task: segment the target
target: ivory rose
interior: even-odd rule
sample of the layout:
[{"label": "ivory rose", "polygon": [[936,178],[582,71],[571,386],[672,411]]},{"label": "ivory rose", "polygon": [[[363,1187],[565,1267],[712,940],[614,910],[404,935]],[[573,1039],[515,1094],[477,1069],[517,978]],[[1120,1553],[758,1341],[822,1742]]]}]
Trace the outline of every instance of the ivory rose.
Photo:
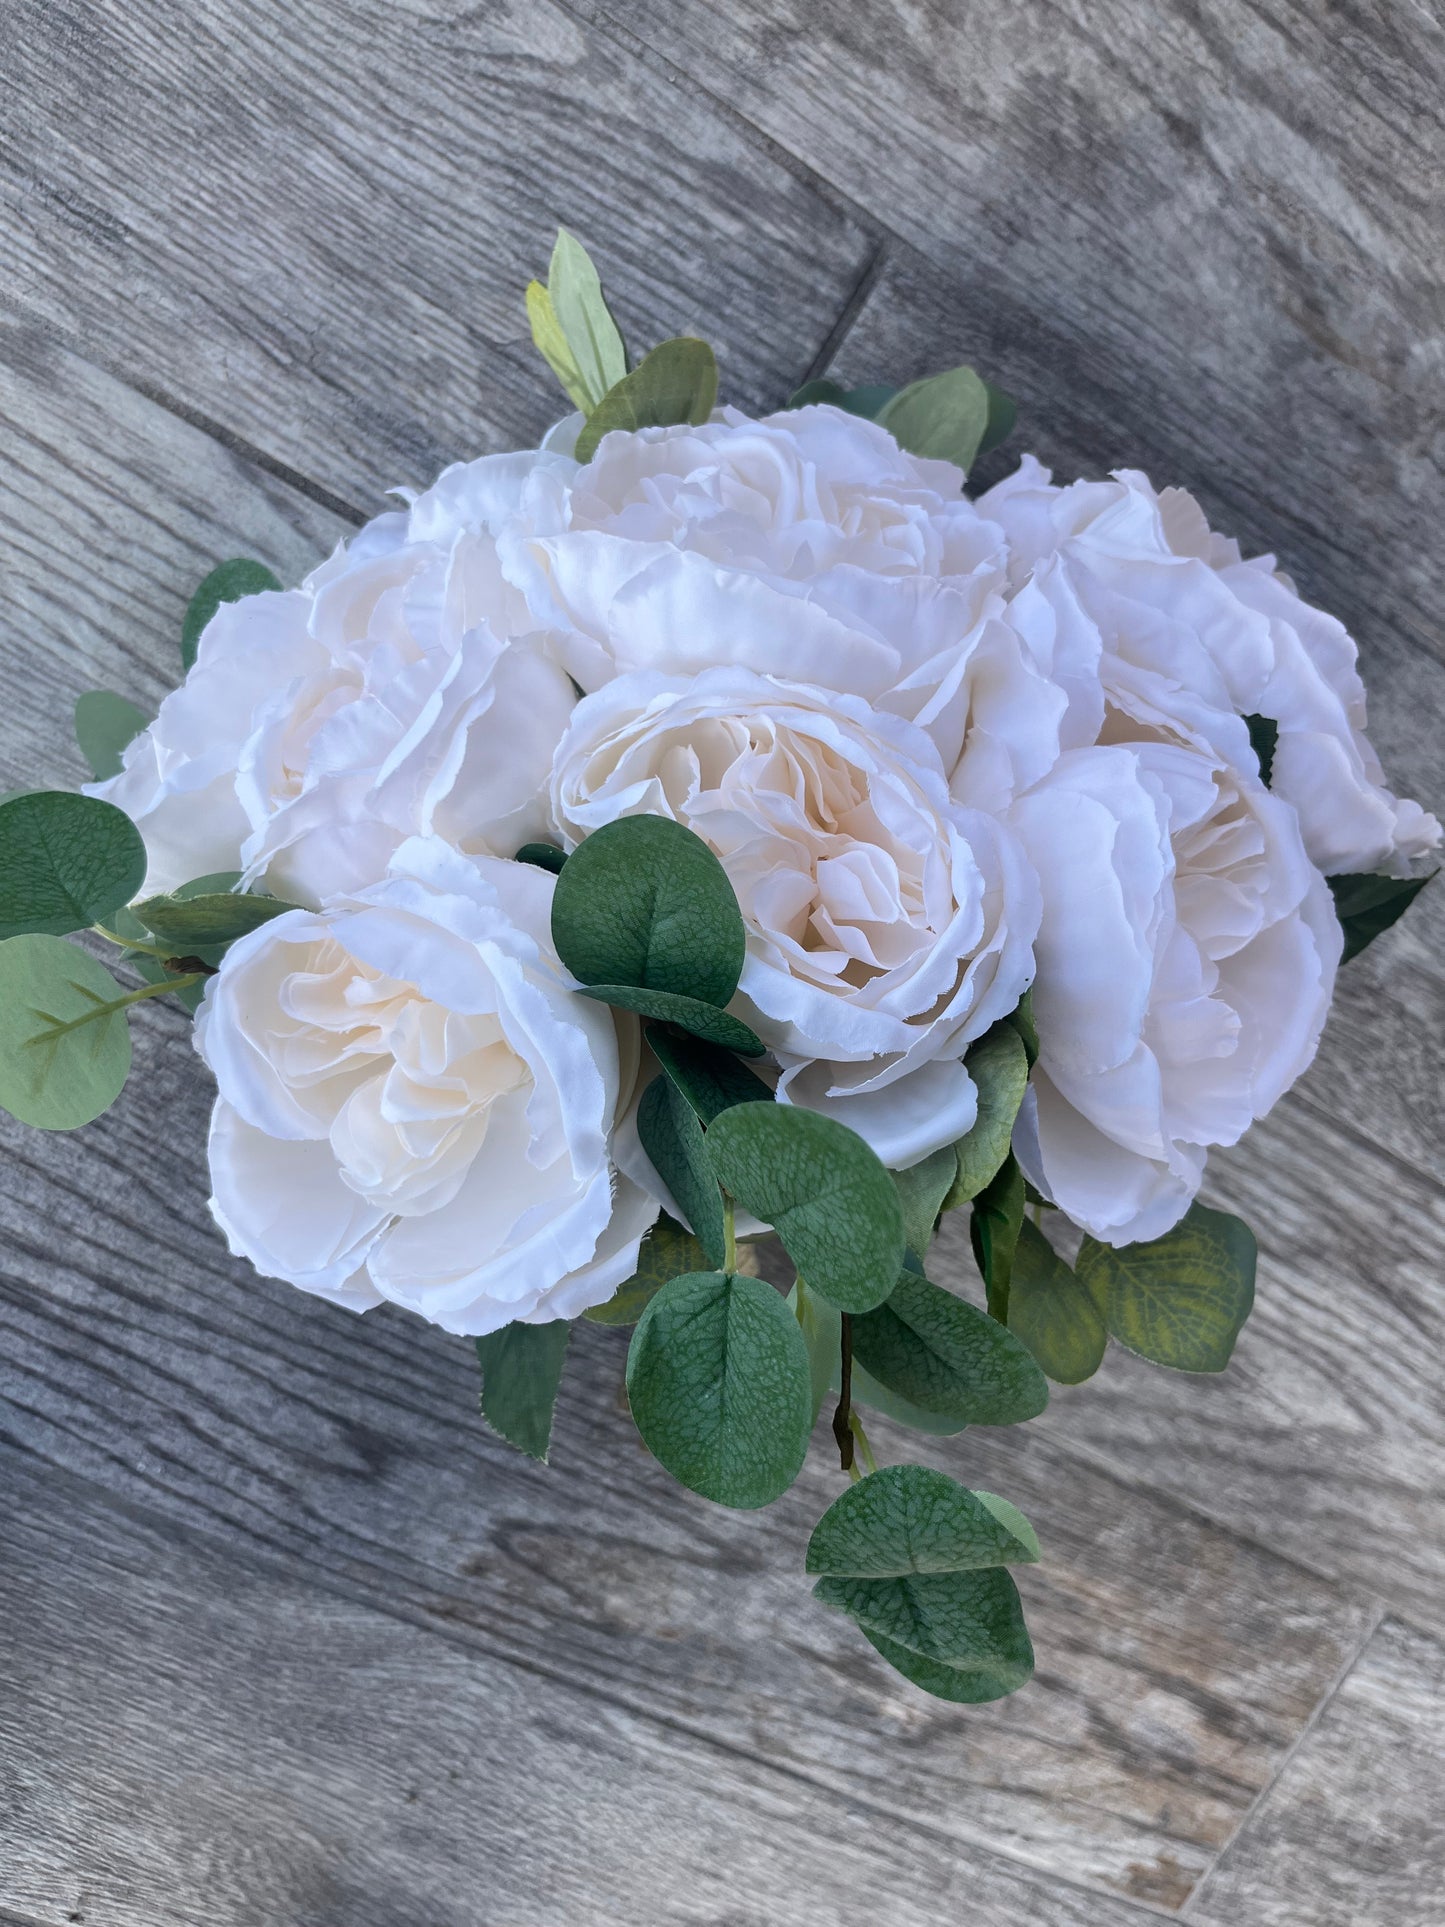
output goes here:
[{"label": "ivory rose", "polygon": [[168,889],[211,871],[239,870],[277,895],[315,907],[333,893],[374,883],[402,840],[434,830],[468,851],[508,855],[545,828],[543,796],[551,753],[576,696],[518,596],[499,571],[493,534],[513,509],[527,476],[556,457],[532,454],[488,458],[449,470],[405,511],[382,514],[293,591],[256,595],[220,608],[201,637],[196,663],[147,731],[128,747],[122,774],[89,790],[127,810],[142,831],[150,858],[147,889]]},{"label": "ivory rose", "polygon": [[1065,743],[1093,740],[1106,704],[1129,718],[1219,754],[1240,770],[1258,770],[1243,717],[1259,715],[1278,725],[1270,786],[1297,811],[1310,860],[1326,875],[1374,870],[1402,875],[1440,843],[1440,825],[1416,803],[1392,796],[1366,732],[1366,703],[1353,641],[1337,620],[1303,601],[1269,555],[1245,561],[1236,543],[1211,531],[1198,504],[1182,489],[1155,490],[1143,474],[1121,470],[1109,481],[1054,487],[1047,470],[1027,456],[1018,471],[980,499],[979,509],[1006,531],[1013,598],[1009,617],[1043,669],[1071,693]]},{"label": "ivory rose", "polygon": [[559,658],[586,693],[639,669],[683,676],[726,664],[834,690],[916,723],[931,736],[956,800],[995,809],[1045,772],[1058,752],[1057,726],[1065,702],[1002,620],[1007,560],[1001,531],[962,496],[963,474],[949,463],[908,455],[884,429],[831,406],[812,406],[755,420],[724,407],[706,424],[607,434],[586,467],[551,464],[530,476],[517,517],[499,539],[504,565],[556,642]]},{"label": "ivory rose", "polygon": [[1293,809],[1217,755],[1159,740],[1071,750],[1011,817],[1040,878],[1043,906],[1033,1004],[1041,1050],[1015,1142],[1027,1175],[1074,1221],[1111,1245],[1159,1237],[1179,1220],[1199,1187],[1208,1146],[1235,1143],[1303,1071],[1315,1054],[1343,942],[1327,887],[1307,858]]},{"label": "ivory rose", "polygon": [[219,1086],[209,1141],[214,1213],[233,1249],[261,1271],[358,1310],[389,1300],[454,1333],[483,1334],[510,1322],[569,1318],[606,1299],[635,1269],[640,1242],[658,1206],[611,1166],[608,1141],[619,1109],[632,1099],[638,1056],[637,1022],[577,995],[550,948],[551,875],[518,862],[461,856],[436,837],[403,843],[382,880],[317,912],[290,911],[233,945],[200,1008],[195,1039]]},{"label": "ivory rose", "polygon": [[1014,837],[996,819],[951,800],[935,745],[923,731],[854,697],[740,669],[712,668],[692,677],[640,672],[614,679],[579,704],[557,752],[550,799],[557,829],[569,849],[603,824],[634,814],[668,815],[696,832],[720,856],[738,898],[747,932],[747,952],[735,1011],[753,1025],[781,1064],[780,1097],[832,1112],[861,1132],[888,1163],[903,1168],[961,1135],[975,1119],[976,1093],[960,1061],[970,1041],[1014,1007],[1032,977],[1039,890]]}]

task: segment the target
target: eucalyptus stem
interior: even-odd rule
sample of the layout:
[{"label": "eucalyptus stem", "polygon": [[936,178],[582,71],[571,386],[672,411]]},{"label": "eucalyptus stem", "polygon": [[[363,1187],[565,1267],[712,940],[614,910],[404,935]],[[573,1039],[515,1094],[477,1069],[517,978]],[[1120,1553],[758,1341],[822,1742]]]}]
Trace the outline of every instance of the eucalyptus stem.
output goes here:
[{"label": "eucalyptus stem", "polygon": [[831,1426],[839,1450],[841,1469],[857,1476],[855,1461],[855,1438],[852,1421],[851,1402],[852,1358],[852,1326],[850,1313],[840,1313],[841,1342],[840,1397]]},{"label": "eucalyptus stem", "polygon": [[72,1019],[53,1024],[40,1034],[46,1041],[66,1034],[100,1018],[114,1013],[152,997],[188,988],[205,980],[204,974],[200,972],[171,978],[161,982],[144,985],[117,998],[98,1004],[92,1009]]},{"label": "eucalyptus stem", "polygon": [[92,926],[96,934],[120,948],[146,954],[163,960],[173,953],[173,947],[142,939],[134,939],[125,937],[98,923]]}]

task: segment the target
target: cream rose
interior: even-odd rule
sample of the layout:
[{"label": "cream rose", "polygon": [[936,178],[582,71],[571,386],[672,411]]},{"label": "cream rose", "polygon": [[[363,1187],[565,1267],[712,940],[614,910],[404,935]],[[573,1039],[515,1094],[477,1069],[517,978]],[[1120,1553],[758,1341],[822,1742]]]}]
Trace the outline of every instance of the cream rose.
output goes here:
[{"label": "cream rose", "polygon": [[125,809],[142,829],[150,859],[147,889],[167,889],[209,872],[238,869],[273,893],[312,906],[376,880],[407,836],[437,832],[467,851],[508,855],[545,828],[544,791],[551,753],[576,697],[519,597],[500,572],[493,538],[533,470],[556,458],[534,454],[483,459],[448,471],[407,510],[379,516],[292,593],[257,595],[220,608],[202,636],[195,665],[148,730],[129,747],[121,775],[90,790]]},{"label": "cream rose", "polygon": [[579,704],[557,753],[551,792],[555,825],[568,848],[616,818],[636,814],[668,815],[700,835],[720,857],[737,894],[747,931],[747,955],[734,1010],[755,1027],[781,1064],[780,1096],[837,1114],[866,1137],[888,1164],[905,1167],[970,1128],[977,1096],[960,1060],[970,1042],[1015,1005],[1032,977],[1038,886],[1012,835],[997,820],[951,800],[934,743],[923,731],[856,698],[739,669],[710,669],[694,677],[637,673],[614,680]]},{"label": "cream rose", "polygon": [[1043,905],[1033,1003],[1041,1052],[1015,1141],[1028,1176],[1073,1220],[1112,1245],[1159,1237],[1183,1215],[1199,1186],[1209,1145],[1235,1143],[1305,1069],[1314,1054],[1329,1003],[1342,942],[1328,890],[1306,855],[1294,810],[1217,756],[1161,741],[1071,751],[1011,815],[1041,881]]},{"label": "cream rose", "polygon": [[1009,618],[1043,668],[1072,698],[1062,738],[1068,745],[1093,739],[1105,703],[1147,729],[1163,729],[1252,773],[1258,768],[1242,717],[1259,714],[1278,724],[1270,788],[1296,809],[1310,859],[1326,874],[1380,870],[1402,875],[1440,843],[1440,825],[1417,804],[1392,796],[1365,731],[1366,706],[1355,644],[1338,621],[1303,601],[1269,555],[1244,561],[1237,544],[1213,532],[1194,499],[1178,488],[1156,493],[1144,475],[1122,470],[1110,481],[1056,488],[1038,462],[1027,457],[1018,471],[980,499],[980,510],[1007,530],[1012,601]]},{"label": "cream rose", "polygon": [[918,724],[931,735],[956,800],[994,810],[1042,775],[1057,753],[1062,699],[1003,621],[1006,558],[1001,531],[964,498],[959,469],[909,455],[880,427],[831,407],[814,406],[754,420],[725,407],[708,424],[609,434],[586,467],[549,466],[530,476],[518,514],[499,541],[507,572],[528,597],[538,623],[555,633],[559,658],[586,693],[640,669],[679,676],[731,665],[845,693]]},{"label": "cream rose", "polygon": [[656,1204],[611,1166],[608,1140],[619,1110],[632,1099],[638,1055],[637,1024],[577,995],[550,949],[551,876],[521,863],[461,856],[436,837],[404,843],[384,880],[317,913],[290,911],[234,945],[204,996],[195,1038],[219,1085],[210,1138],[213,1210],[233,1249],[261,1271],[358,1310],[389,1300],[454,1333],[483,1334],[509,1322],[566,1319],[605,1299],[636,1267],[639,1242],[656,1215]]}]

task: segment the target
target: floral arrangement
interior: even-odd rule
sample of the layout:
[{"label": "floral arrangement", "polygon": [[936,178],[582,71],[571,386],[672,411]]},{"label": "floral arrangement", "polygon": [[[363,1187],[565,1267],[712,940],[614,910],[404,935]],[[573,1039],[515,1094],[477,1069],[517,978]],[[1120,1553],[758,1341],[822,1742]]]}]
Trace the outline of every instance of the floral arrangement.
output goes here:
[{"label": "floral arrangement", "polygon": [[[873,1410],[934,1435],[1027,1421],[1119,1344],[1182,1372],[1223,1370],[1253,1301],[1255,1241],[1241,1221],[1195,1203],[1210,1145],[1235,1143],[1310,1063],[1340,965],[1406,909],[1440,826],[1389,791],[1368,738],[1354,643],[1274,566],[1212,531],[1192,497],[1131,472],[1060,487],[1033,458],[976,500],[963,491],[974,458],[1010,432],[1013,406],[966,367],[900,389],[813,382],[762,421],[720,406],[712,350],[685,338],[630,361],[587,253],[565,232],[527,303],[535,340],[577,409],[532,450],[463,462],[365,527],[293,590],[250,561],[223,563],[192,600],[180,644],[185,677],[152,720],[109,692],[81,698],[75,725],[97,779],[82,793],[20,792],[0,805],[0,1104],[42,1130],[84,1126],[118,1097],[130,1066],[129,1008],[155,995],[180,997],[218,1089],[208,1145],[216,1222],[255,1269],[358,1312],[387,1300],[477,1344],[487,1422],[544,1459],[572,1319],[632,1327],[626,1390],[644,1443],[685,1486],[729,1507],[765,1506],[796,1478],[825,1405],[846,1485],[813,1531],[805,1560],[818,1594],[917,1686],[960,1703],[996,1698],[1027,1681],[1034,1661],[1010,1567],[1040,1556],[1034,1531],[1011,1503],[915,1464],[876,1468],[862,1414]],[[981,1303],[929,1279],[929,1248],[941,1214],[968,1207]],[[751,1245],[772,1237],[796,1274],[789,1294],[757,1274]],[[140,982],[122,989],[97,945]]]}]

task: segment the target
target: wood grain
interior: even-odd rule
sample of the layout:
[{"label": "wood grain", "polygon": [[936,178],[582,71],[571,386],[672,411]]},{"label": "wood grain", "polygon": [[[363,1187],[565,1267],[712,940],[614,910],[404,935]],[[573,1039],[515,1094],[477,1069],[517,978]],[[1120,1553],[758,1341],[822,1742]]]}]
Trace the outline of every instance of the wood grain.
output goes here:
[{"label": "wood grain", "polygon": [[140,12],[118,0],[14,0],[7,12],[7,79],[0,156],[0,268],[9,297],[119,372],[371,512],[392,483],[424,484],[447,460],[529,442],[567,407],[528,339],[521,296],[564,221],[593,245],[633,341],[706,326],[736,399],[775,405],[816,353],[869,258],[872,241],[843,211],[702,97],[652,73],[547,0],[459,8],[452,0],[359,0],[342,14],[324,0],[261,0],[240,10],[219,0],[156,0]]},{"label": "wood grain", "polygon": [[[1208,1880],[1187,1916],[1201,1927],[1234,1927],[1246,1917],[1253,1927],[1438,1927],[1445,1884],[1445,1648],[1400,1622],[1384,1623],[1252,1818],[1249,1828]],[[1322,1832],[1328,1836],[1328,1852],[1320,1852]]]},{"label": "wood grain", "polygon": [[707,1744],[355,1601],[305,1576],[259,1567],[23,1461],[15,1463],[0,1530],[0,1645],[6,1689],[0,1701],[0,1860],[8,1900],[53,1927],[556,1927],[845,1927],[870,1918],[897,1927],[934,1927],[967,1891],[970,1915],[1002,1927],[1127,1927],[1148,1917],[1124,1902],[1030,1881],[995,1856],[958,1852],[922,1828],[896,1828],[859,1798],[829,1794],[736,1750]]}]

